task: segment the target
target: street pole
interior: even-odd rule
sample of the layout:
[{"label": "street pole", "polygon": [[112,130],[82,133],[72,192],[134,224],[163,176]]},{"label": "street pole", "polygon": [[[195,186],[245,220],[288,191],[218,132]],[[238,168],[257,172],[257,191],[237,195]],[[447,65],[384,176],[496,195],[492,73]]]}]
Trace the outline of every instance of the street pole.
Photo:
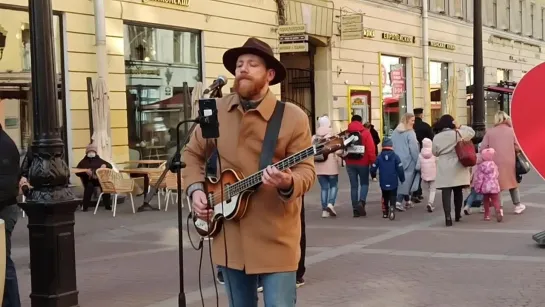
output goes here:
[{"label": "street pole", "polygon": [[33,115],[33,130],[32,155],[28,178],[31,188],[25,203],[18,204],[26,213],[28,217],[31,277],[31,307],[78,307],[78,291],[76,285],[75,250],[74,237],[75,211],[79,203],[68,186],[70,171],[64,160],[64,146],[59,129],[54,45],[51,0],[29,0],[29,12],[31,39],[31,64]]},{"label": "street pole", "polygon": [[482,4],[481,0],[474,0],[474,15],[473,38],[473,57],[474,55],[473,64],[474,83],[473,100],[473,121],[472,126],[476,133],[473,142],[477,144],[481,142],[484,136],[486,127],[485,122],[484,86],[483,48],[482,35]]}]

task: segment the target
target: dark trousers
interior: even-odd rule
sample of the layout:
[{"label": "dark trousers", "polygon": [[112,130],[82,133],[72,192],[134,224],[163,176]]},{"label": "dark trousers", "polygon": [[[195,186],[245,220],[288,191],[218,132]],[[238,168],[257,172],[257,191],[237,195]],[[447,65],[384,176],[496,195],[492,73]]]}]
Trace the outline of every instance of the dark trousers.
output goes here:
[{"label": "dark trousers", "polygon": [[143,193],[144,197],[147,195],[149,188],[150,183],[149,176],[146,174],[131,174],[130,177],[133,178],[139,178],[143,177],[144,179],[144,185],[143,189],[144,189]]},{"label": "dark trousers", "polygon": [[306,233],[305,214],[304,199],[304,195],[302,198],[302,204],[300,217],[301,219],[301,235],[300,242],[301,256],[298,265],[297,273],[296,275],[297,279],[301,279],[304,275],[306,270],[305,265],[306,243]]},{"label": "dark trousers", "polygon": [[390,207],[395,208],[397,196],[397,189],[389,190],[387,190],[381,189],[382,195],[382,209],[383,213],[388,213]]},{"label": "dark trousers", "polygon": [[460,219],[461,215],[461,211],[463,204],[463,186],[457,186],[455,187],[442,188],[442,201],[445,217],[450,218],[451,214],[451,197],[453,193],[454,195],[455,217]]},{"label": "dark trousers", "polygon": [[5,207],[0,212],[0,218],[4,220],[5,225],[6,247],[6,269],[5,284],[2,307],[21,307],[16,270],[15,265],[11,257],[11,236],[18,218],[18,206],[14,204]]},{"label": "dark trousers", "polygon": [[[91,199],[96,187],[100,187],[100,182],[96,179],[90,179],[86,177],[82,177],[81,180],[84,187],[83,202],[83,209],[86,210],[91,204]],[[110,208],[111,206],[111,199],[110,194],[104,194],[102,198],[104,204],[106,208]]]},{"label": "dark trousers", "polygon": [[413,191],[412,197],[418,197],[422,196],[421,179],[419,182],[418,188],[414,193]]}]

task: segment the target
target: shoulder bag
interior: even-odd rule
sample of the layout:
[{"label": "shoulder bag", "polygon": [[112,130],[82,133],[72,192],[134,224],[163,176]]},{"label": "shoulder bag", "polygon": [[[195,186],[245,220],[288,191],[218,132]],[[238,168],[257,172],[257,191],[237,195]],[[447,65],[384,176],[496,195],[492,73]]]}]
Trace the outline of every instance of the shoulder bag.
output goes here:
[{"label": "shoulder bag", "polygon": [[455,130],[456,136],[456,140],[455,151],[460,163],[465,167],[471,167],[476,165],[477,158],[474,145],[471,140],[464,140],[461,135],[458,129]]}]

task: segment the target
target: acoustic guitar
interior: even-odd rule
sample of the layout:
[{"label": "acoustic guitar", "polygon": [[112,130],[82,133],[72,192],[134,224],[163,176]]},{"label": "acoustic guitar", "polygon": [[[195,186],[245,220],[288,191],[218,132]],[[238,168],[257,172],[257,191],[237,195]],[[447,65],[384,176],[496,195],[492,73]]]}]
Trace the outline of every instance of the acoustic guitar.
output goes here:
[{"label": "acoustic guitar", "polygon": [[[208,204],[213,204],[213,215],[209,221],[201,219],[193,214],[193,222],[197,232],[202,237],[213,237],[219,233],[222,227],[224,219],[231,220],[238,220],[244,217],[249,204],[250,198],[256,187],[262,183],[263,169],[245,178],[237,171],[230,169],[226,169],[221,174],[218,179],[206,178],[204,186],[207,196]],[[272,165],[281,171],[285,170],[298,164],[307,159],[317,155],[322,155],[326,156],[337,151],[345,148],[355,141],[358,137],[352,136],[345,138],[338,136],[334,136],[326,139],[322,139],[320,143],[315,144]]]}]

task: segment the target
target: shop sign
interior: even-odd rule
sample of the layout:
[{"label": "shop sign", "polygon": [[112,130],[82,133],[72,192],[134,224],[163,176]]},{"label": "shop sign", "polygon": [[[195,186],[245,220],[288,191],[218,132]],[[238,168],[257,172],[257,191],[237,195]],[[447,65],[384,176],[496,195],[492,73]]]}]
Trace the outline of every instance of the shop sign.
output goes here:
[{"label": "shop sign", "polygon": [[353,14],[341,16],[340,28],[341,34],[341,40],[348,40],[361,39],[364,37],[363,32],[363,14]]},{"label": "shop sign", "polygon": [[443,49],[451,50],[455,50],[455,45],[442,42],[434,41],[429,41],[428,43],[430,47],[438,48]]},{"label": "shop sign", "polygon": [[405,90],[405,78],[404,65],[400,64],[395,64],[390,66],[390,76],[392,91],[392,97],[397,98],[399,99],[403,94]]},{"label": "shop sign", "polygon": [[149,75],[160,76],[160,70],[158,69],[144,69],[140,66],[135,66],[137,67],[128,67],[127,66],[125,74],[136,75]]},{"label": "shop sign", "polygon": [[188,7],[190,3],[190,0],[142,0],[143,3],[148,3],[152,2],[157,3],[170,4],[184,7]]},{"label": "shop sign", "polygon": [[302,43],[296,43],[280,44],[278,50],[279,53],[284,53],[303,52],[308,52],[308,42],[304,42]]},{"label": "shop sign", "polygon": [[301,34],[307,33],[306,32],[306,25],[304,24],[300,24],[296,25],[282,25],[278,27],[278,34],[281,35]]},{"label": "shop sign", "polygon": [[384,32],[386,33],[382,33],[382,39],[395,41],[407,43],[413,43],[413,45],[416,41],[416,40],[415,36],[404,35],[397,33],[388,33]]}]

